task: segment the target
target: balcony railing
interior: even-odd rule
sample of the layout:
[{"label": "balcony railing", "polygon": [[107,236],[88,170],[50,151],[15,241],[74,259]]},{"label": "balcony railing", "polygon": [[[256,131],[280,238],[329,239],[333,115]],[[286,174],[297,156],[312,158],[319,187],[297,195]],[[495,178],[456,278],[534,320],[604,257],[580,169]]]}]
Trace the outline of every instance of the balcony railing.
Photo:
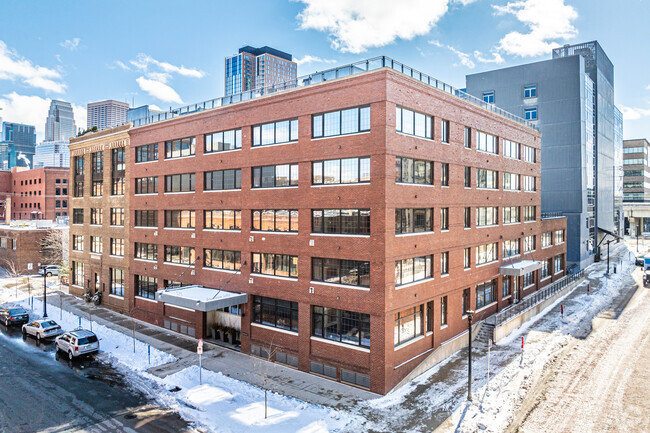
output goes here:
[{"label": "balcony railing", "polygon": [[169,111],[133,120],[133,126],[136,127],[158,122],[235,103],[254,99],[265,96],[348,76],[384,68],[388,68],[415,79],[429,86],[440,90],[494,113],[526,126],[537,129],[534,124],[524,119],[495,106],[441,81],[385,56],[380,56],[374,58],[353,63],[348,65],[306,75],[290,81],[239,93],[173,109]]}]

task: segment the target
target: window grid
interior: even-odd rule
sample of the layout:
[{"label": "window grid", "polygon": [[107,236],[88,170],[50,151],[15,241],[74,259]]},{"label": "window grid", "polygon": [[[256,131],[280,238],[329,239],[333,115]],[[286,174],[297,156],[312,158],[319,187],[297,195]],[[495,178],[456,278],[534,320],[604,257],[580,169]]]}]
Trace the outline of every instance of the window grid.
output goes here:
[{"label": "window grid", "polygon": [[312,118],[312,138],[322,138],[356,133],[370,131],[370,106],[363,106],[313,115]]}]

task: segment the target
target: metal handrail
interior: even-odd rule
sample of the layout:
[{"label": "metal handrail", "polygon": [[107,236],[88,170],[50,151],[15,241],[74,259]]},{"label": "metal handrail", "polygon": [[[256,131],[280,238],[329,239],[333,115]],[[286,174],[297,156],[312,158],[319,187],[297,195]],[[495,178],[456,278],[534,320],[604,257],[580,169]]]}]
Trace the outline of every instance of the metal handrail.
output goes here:
[{"label": "metal handrail", "polygon": [[496,326],[506,322],[524,313],[548,298],[567,287],[574,282],[584,278],[584,271],[581,270],[573,274],[568,275],[557,281],[530,295],[523,299],[518,303],[505,310],[498,312],[487,319],[487,322]]},{"label": "metal handrail", "polygon": [[201,102],[177,108],[164,112],[132,120],[132,125],[136,127],[171,119],[185,115],[257,98],[272,94],[284,92],[289,90],[335,79],[383,68],[388,68],[415,79],[429,86],[440,90],[494,113],[526,126],[537,129],[535,124],[465,92],[386,56],[379,56],[370,59],[364,60],[347,65],[299,77],[293,80]]}]

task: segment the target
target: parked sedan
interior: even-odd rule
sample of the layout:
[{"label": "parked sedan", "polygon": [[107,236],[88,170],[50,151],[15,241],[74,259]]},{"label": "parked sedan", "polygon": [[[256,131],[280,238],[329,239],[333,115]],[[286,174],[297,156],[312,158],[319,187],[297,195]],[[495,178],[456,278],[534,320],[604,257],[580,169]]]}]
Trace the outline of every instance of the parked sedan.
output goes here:
[{"label": "parked sedan", "polygon": [[11,325],[18,325],[27,323],[29,320],[29,314],[26,310],[21,307],[17,306],[13,306],[0,309],[0,322],[4,323],[7,328]]},{"label": "parked sedan", "polygon": [[46,274],[46,276],[59,276],[60,266],[54,265],[46,265],[45,267],[41,267],[38,272],[40,276],[41,275]]},{"label": "parked sedan", "polygon": [[51,320],[36,320],[22,326],[22,330],[23,336],[29,335],[33,336],[38,340],[55,337],[63,333],[62,329],[55,321]]},{"label": "parked sedan", "polygon": [[59,336],[55,340],[55,347],[57,352],[62,352],[68,355],[69,360],[72,360],[76,357],[87,354],[93,353],[99,351],[99,342],[97,337],[93,332],[82,329],[78,329],[73,331],[67,332]]},{"label": "parked sedan", "polygon": [[635,265],[638,266],[642,266],[644,265],[644,261],[645,257],[643,256],[637,256],[635,261]]}]

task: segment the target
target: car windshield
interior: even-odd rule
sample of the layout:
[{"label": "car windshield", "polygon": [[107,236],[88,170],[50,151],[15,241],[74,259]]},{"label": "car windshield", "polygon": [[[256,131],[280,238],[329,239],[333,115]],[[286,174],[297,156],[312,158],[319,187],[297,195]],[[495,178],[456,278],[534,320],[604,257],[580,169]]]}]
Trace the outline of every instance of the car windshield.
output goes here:
[{"label": "car windshield", "polygon": [[45,321],[47,322],[42,322],[41,324],[43,328],[48,328],[58,326],[56,322],[52,321]]},{"label": "car windshield", "polygon": [[78,339],[78,343],[79,345],[83,345],[97,342],[98,340],[96,336],[93,335],[91,336],[80,338]]},{"label": "car windshield", "polygon": [[25,314],[26,312],[24,309],[20,308],[13,308],[8,310],[11,315],[18,314]]}]

